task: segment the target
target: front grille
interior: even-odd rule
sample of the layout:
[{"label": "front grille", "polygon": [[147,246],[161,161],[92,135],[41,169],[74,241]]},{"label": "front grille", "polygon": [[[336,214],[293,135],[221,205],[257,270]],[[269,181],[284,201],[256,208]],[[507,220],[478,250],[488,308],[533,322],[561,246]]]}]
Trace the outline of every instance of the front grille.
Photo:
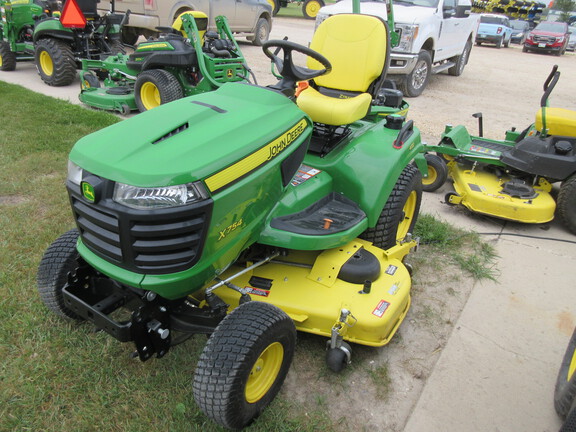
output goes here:
[{"label": "front grille", "polygon": [[552,36],[548,36],[534,35],[533,38],[534,42],[539,43],[543,43],[552,44],[556,42],[556,38]]},{"label": "front grille", "polygon": [[103,189],[103,197],[95,204],[87,202],[80,194],[77,186],[69,183],[68,188],[74,215],[83,244],[98,256],[125,269],[139,273],[154,274],[172,273],[185,270],[193,266],[200,258],[204,244],[213,204],[212,200],[207,200],[200,203],[166,209],[146,210],[135,210],[115,203],[111,198],[113,183],[106,180],[107,185]]}]

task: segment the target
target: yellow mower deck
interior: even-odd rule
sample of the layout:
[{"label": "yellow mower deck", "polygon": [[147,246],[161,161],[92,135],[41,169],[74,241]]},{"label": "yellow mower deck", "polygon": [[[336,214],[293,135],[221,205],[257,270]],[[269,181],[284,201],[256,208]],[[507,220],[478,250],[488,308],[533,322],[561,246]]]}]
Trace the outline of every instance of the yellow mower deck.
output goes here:
[{"label": "yellow mower deck", "polygon": [[459,196],[452,195],[449,199],[450,204],[461,204],[474,212],[505,219],[526,223],[545,223],[551,221],[554,217],[556,204],[550,193],[552,187],[550,183],[540,178],[540,184],[532,186],[538,195],[534,198],[530,199],[513,197],[501,192],[504,183],[510,179],[499,177],[492,173],[479,170],[471,170],[453,161],[448,164],[449,174],[454,184],[454,189]]},{"label": "yellow mower deck", "polygon": [[[351,312],[342,328],[341,334],[346,341],[372,346],[382,346],[388,343],[405,317],[411,302],[410,296],[411,280],[408,271],[401,261],[416,243],[410,242],[384,251],[363,240],[357,239],[342,247],[320,252],[316,251],[310,252],[294,251],[233,280],[234,285],[247,289],[252,300],[270,303],[280,308],[290,316],[295,323],[297,330],[329,337],[334,326],[338,324],[342,308]],[[337,278],[341,266],[361,247],[375,255],[379,261],[381,270],[379,277],[373,281],[369,293],[364,293],[362,284],[349,283]],[[230,305],[230,311],[238,306],[240,293],[222,285],[213,292]],[[256,287],[249,282],[260,280],[255,278],[263,278],[272,284],[269,288]],[[241,268],[234,266],[221,275],[221,280],[238,272]]]}]

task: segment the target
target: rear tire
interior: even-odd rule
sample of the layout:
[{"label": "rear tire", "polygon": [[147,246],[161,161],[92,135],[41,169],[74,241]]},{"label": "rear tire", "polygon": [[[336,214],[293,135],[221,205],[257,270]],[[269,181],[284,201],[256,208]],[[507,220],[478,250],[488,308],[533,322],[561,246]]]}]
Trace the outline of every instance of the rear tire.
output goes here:
[{"label": "rear tire", "polygon": [[69,45],[59,40],[50,38],[38,40],[35,47],[35,60],[38,71],[41,78],[45,83],[51,86],[63,86],[70,85],[74,80],[76,76],[76,63],[71,49]]},{"label": "rear tire", "polygon": [[437,190],[444,184],[447,179],[448,175],[448,169],[445,160],[438,156],[433,154],[427,153],[425,157],[428,167],[428,178],[422,178],[422,190],[425,192],[432,192]]},{"label": "rear tire", "polygon": [[16,68],[16,57],[15,53],[11,51],[9,43],[5,41],[0,41],[0,71],[14,71]]},{"label": "rear tire", "polygon": [[303,4],[302,9],[303,16],[307,19],[315,19],[320,9],[325,5],[323,0],[305,0]]},{"label": "rear tire", "polygon": [[459,76],[462,74],[465,67],[468,62],[472,47],[472,41],[468,39],[461,55],[454,58],[455,62],[454,66],[448,69],[448,73],[453,76]]},{"label": "rear tire", "polygon": [[419,170],[413,165],[408,165],[402,172],[391,193],[374,228],[368,228],[360,237],[371,242],[376,246],[385,250],[394,246],[405,237],[407,233],[412,232],[417,219],[422,197],[422,179]]},{"label": "rear tire", "polygon": [[208,417],[225,428],[240,429],[251,423],[275,397],[283,383],[292,361],[296,340],[296,330],[293,322],[281,309],[269,304],[255,301],[251,301],[241,305],[224,318],[209,339],[199,359],[193,383],[193,393],[197,404]]},{"label": "rear tire", "polygon": [[137,42],[139,38],[140,35],[137,29],[133,27],[123,26],[122,25],[121,36],[121,42],[127,45],[134,46]]},{"label": "rear tire", "polygon": [[134,90],[136,104],[140,112],[146,111],[156,107],[162,104],[168,103],[183,97],[183,90],[180,84],[174,75],[167,71],[160,69],[152,69],[139,74],[136,81]]},{"label": "rear tire", "polygon": [[76,268],[79,255],[76,249],[76,245],[79,235],[78,230],[74,229],[63,234],[48,247],[43,256],[40,263],[37,274],[37,286],[40,297],[44,304],[53,312],[61,317],[69,319],[82,320],[81,318],[65,306],[62,293],[62,289],[68,280],[68,274]]},{"label": "rear tire", "polygon": [[557,201],[557,210],[561,221],[573,234],[576,234],[576,175],[573,176],[564,181],[561,186]]},{"label": "rear tire", "polygon": [[568,346],[564,355],[557,378],[554,395],[554,404],[556,412],[564,419],[569,413],[576,399],[576,329],[575,329],[569,341]]}]

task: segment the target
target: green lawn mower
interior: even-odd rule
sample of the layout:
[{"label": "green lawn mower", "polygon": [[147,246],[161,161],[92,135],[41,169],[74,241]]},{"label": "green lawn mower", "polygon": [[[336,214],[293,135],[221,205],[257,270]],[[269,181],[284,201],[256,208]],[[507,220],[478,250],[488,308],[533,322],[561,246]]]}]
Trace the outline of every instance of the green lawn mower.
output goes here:
[{"label": "green lawn mower", "polygon": [[97,0],[65,0],[61,12],[51,3],[44,3],[40,6],[33,2],[39,0],[20,0],[12,1],[0,0],[2,7],[2,25],[0,29],[0,69],[5,70],[14,70],[18,60],[35,60],[40,77],[46,84],[54,86],[63,86],[71,84],[76,76],[76,70],[80,67],[81,59],[100,59],[121,50],[120,35],[121,23],[127,16],[114,13],[114,0],[111,1],[111,12],[100,17],[97,10]]},{"label": "green lawn mower", "polygon": [[[156,40],[149,40],[138,45],[132,55],[119,54],[108,57],[103,61],[82,59],[80,100],[86,104],[100,109],[113,110],[126,114],[137,109],[143,112],[159,105],[184,97],[216,89],[226,82],[248,81],[250,72],[241,51],[232,34],[225,17],[219,16],[215,18],[216,30],[206,31],[208,24],[208,17],[202,11],[186,12],[179,16],[171,28],[160,28],[161,36]],[[104,86],[100,82],[99,77],[104,78]]]},{"label": "green lawn mower", "polygon": [[[197,365],[192,388],[195,400],[207,416],[224,427],[238,430],[253,421],[274,398],[285,379],[293,357],[297,330],[327,337],[326,361],[329,368],[338,372],[351,360],[351,343],[379,347],[389,343],[410,308],[411,269],[403,260],[417,243],[411,236],[421,202],[421,175],[413,160],[426,167],[419,130],[398,113],[404,105],[395,92],[381,92],[388,63],[389,36],[387,23],[371,15],[341,14],[329,18],[319,26],[309,48],[284,40],[266,42],[263,47],[283,78],[268,88],[242,82],[224,84],[214,91],[173,101],[78,140],[69,157],[67,188],[77,228],[62,235],[46,250],[38,269],[38,290],[45,305],[61,317],[88,321],[123,342],[133,341],[140,360],[163,356],[182,339],[197,333],[210,336]],[[308,56],[307,66],[298,66],[292,61],[294,52]],[[311,85],[295,97],[296,82],[309,81]]]},{"label": "green lawn mower", "polygon": [[554,406],[557,413],[561,418],[565,420],[560,432],[574,432],[576,429],[576,328],[570,339],[563,358],[557,377],[554,394]]},{"label": "green lawn mower", "polygon": [[[448,192],[445,198],[446,203],[452,205],[460,204],[475,212],[503,219],[526,223],[545,223],[553,220],[556,211],[561,221],[571,232],[576,234],[576,111],[547,107],[548,99],[560,76],[555,65],[544,84],[544,93],[541,99],[541,107],[536,116],[536,122],[521,133],[515,130],[507,131],[505,139],[501,141],[487,139],[482,136],[482,117],[480,113],[475,114],[479,122],[480,136],[471,136],[463,126],[447,127],[438,146],[425,146],[429,175],[423,179],[423,189],[430,192],[438,189],[449,176],[453,182],[454,191]],[[552,183],[563,182],[556,200],[552,193]]]}]

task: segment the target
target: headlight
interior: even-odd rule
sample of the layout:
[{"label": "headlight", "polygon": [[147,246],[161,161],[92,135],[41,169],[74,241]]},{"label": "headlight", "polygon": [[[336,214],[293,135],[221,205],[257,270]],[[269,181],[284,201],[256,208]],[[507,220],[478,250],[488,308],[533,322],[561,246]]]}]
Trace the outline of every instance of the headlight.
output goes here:
[{"label": "headlight", "polygon": [[116,183],[114,191],[113,200],[120,204],[136,209],[147,209],[164,208],[184,205],[200,201],[208,197],[204,187],[200,182],[187,184],[161,187],[138,187],[120,183]]},{"label": "headlight", "polygon": [[68,181],[69,181],[79,186],[82,180],[83,170],[77,165],[71,161],[69,159],[68,164],[68,177],[67,175]]},{"label": "headlight", "polygon": [[557,42],[562,43],[564,41],[564,37],[557,37],[556,40]]},{"label": "headlight", "polygon": [[419,27],[418,25],[396,24],[395,29],[399,33],[400,37],[398,46],[394,48],[394,51],[402,52],[406,52],[410,53],[412,50],[412,45],[418,34]]}]

